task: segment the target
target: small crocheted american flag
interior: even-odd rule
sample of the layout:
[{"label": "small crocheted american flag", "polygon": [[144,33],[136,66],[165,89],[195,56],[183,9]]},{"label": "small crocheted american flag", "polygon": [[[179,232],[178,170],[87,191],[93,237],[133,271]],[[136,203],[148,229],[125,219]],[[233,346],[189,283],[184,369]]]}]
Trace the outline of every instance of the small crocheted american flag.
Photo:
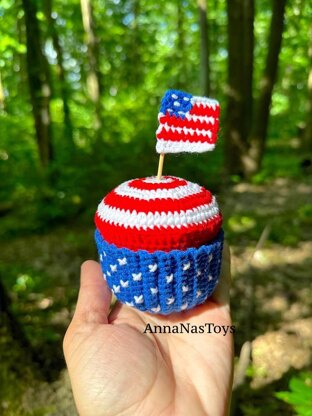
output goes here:
[{"label": "small crocheted american flag", "polygon": [[157,140],[156,149],[158,153],[201,152],[209,151],[214,149],[217,138],[219,127],[220,106],[218,101],[210,98],[193,96],[191,94],[176,90],[168,90],[162,100],[160,111],[158,116],[159,122],[159,126],[156,133]]}]

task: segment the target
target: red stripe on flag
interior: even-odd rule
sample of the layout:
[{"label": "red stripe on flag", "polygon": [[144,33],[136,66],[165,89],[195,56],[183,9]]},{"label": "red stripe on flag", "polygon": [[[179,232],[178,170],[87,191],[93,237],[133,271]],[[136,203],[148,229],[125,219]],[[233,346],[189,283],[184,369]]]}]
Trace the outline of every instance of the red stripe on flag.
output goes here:
[{"label": "red stripe on flag", "polygon": [[214,123],[210,122],[202,122],[198,120],[197,121],[191,120],[189,120],[186,118],[183,119],[173,114],[173,115],[168,114],[159,118],[159,122],[164,125],[166,122],[169,126],[180,127],[184,128],[183,127],[195,129],[197,128],[200,130],[209,130],[213,132],[217,133],[219,128],[219,121],[218,119],[214,119]]},{"label": "red stripe on flag", "polygon": [[163,127],[161,131],[157,133],[157,138],[160,139],[174,141],[184,141],[182,142],[188,141],[192,143],[195,142],[205,143],[209,143],[213,144],[216,143],[217,138],[217,134],[213,132],[211,138],[207,136],[199,135],[194,132],[193,136],[189,133],[184,133],[183,130],[180,134],[176,131],[174,132],[169,129],[169,131],[168,131],[164,128]]},{"label": "red stripe on flag", "polygon": [[215,109],[212,107],[203,106],[201,103],[200,105],[194,104],[190,111],[188,112],[192,115],[207,116],[212,116],[216,118],[219,118],[220,114],[220,106],[216,104],[215,105]]}]

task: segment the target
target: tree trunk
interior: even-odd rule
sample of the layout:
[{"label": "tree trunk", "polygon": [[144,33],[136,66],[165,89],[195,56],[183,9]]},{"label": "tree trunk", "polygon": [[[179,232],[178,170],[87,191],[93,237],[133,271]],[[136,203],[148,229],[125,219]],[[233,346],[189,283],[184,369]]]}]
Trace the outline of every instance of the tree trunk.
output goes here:
[{"label": "tree trunk", "polygon": [[[19,65],[18,79],[19,81],[18,89],[20,94],[25,94],[25,96],[28,92],[27,68],[25,53],[18,51],[16,53]],[[16,22],[16,33],[17,31],[18,42],[22,45],[26,44],[25,29],[25,17],[23,14],[22,16],[18,16]]]},{"label": "tree trunk", "polygon": [[41,165],[45,168],[48,167],[53,155],[52,148],[51,121],[50,114],[50,107],[51,87],[49,81],[49,76],[47,72],[47,62],[42,50],[41,37],[37,15],[36,1],[32,0],[22,0],[25,17],[27,54],[26,59],[29,85],[32,108],[33,115],[35,123],[36,135]]},{"label": "tree trunk", "polygon": [[227,0],[228,30],[228,72],[227,99],[227,103],[224,140],[225,140],[225,167],[229,175],[238,175],[243,176],[244,170],[242,160],[242,156],[247,150],[247,137],[243,135],[244,117],[244,95],[243,85],[245,80],[244,75],[244,55],[243,51],[244,47],[243,28],[243,13],[242,0]]},{"label": "tree trunk", "polygon": [[312,25],[310,26],[309,35],[310,42],[308,54],[310,63],[310,66],[308,78],[308,86],[307,84],[308,90],[307,113],[307,120],[304,137],[304,142],[305,148],[308,152],[312,152]]},{"label": "tree trunk", "polygon": [[20,341],[23,346],[29,348],[28,341],[27,341],[19,323],[14,316],[11,311],[11,300],[8,294],[4,285],[0,278],[0,315],[1,327],[4,323],[9,327],[9,331],[12,336],[16,339]]},{"label": "tree trunk", "polygon": [[249,156],[245,167],[247,176],[252,175],[260,170],[265,148],[266,139],[268,127],[269,118],[273,89],[277,76],[279,54],[281,48],[284,25],[284,19],[286,3],[287,0],[273,0],[273,6],[268,45],[268,50],[264,72],[260,85],[260,94],[255,110],[253,125],[251,133]]},{"label": "tree trunk", "polygon": [[95,31],[95,25],[91,0],[80,0],[82,16],[83,25],[85,33],[85,36],[88,53],[88,62],[87,85],[88,94],[95,107],[94,129],[98,140],[99,137],[99,133],[102,127],[102,111],[101,98],[102,86],[99,57],[99,46]]},{"label": "tree trunk", "polygon": [[[36,361],[36,355],[31,345],[26,336],[20,323],[11,311],[11,300],[0,277],[0,336],[2,341],[0,344],[0,354],[2,359],[9,370],[16,373],[21,380],[29,379],[33,381],[34,376],[42,376]],[[18,355],[19,360],[18,365],[12,359],[12,348],[14,353]]]},{"label": "tree trunk", "polygon": [[242,177],[249,177],[260,169],[264,152],[273,88],[276,80],[279,54],[281,47],[286,0],[273,0],[273,7],[268,46],[268,51],[257,107],[253,106],[253,66],[254,32],[253,26],[254,18],[254,0],[227,0],[229,53],[228,62],[228,100],[225,129],[225,160],[227,172],[232,175],[238,175]]},{"label": "tree trunk", "polygon": [[132,72],[133,76],[132,82],[136,87],[141,80],[142,61],[141,63],[140,37],[138,19],[141,11],[141,7],[140,0],[133,0],[133,4],[132,8],[133,12],[133,23],[131,28],[132,42],[132,56],[133,68]]},{"label": "tree trunk", "polygon": [[183,5],[181,0],[177,0],[177,42],[176,46],[177,54],[177,63],[178,73],[177,80],[176,84],[178,89],[185,89],[186,85],[187,78],[185,60],[185,48],[184,25],[184,16]]},{"label": "tree trunk", "polygon": [[60,88],[61,96],[63,104],[64,120],[64,133],[65,139],[69,145],[68,147],[72,148],[73,142],[73,129],[70,115],[69,100],[69,94],[65,71],[64,66],[64,62],[63,51],[61,46],[56,28],[56,19],[52,13],[52,0],[47,0],[44,2],[45,10],[45,14],[48,24],[48,31],[50,36],[52,40],[53,46],[57,55],[57,73],[59,78],[60,84]]},{"label": "tree trunk", "polygon": [[253,100],[253,71],[254,49],[254,19],[255,11],[254,0],[243,0],[243,43],[244,41],[243,50],[244,55],[243,60],[244,69],[243,67],[244,81],[242,85],[243,89],[243,104],[244,124],[242,133],[243,137],[249,137],[252,122]]},{"label": "tree trunk", "polygon": [[2,80],[2,76],[0,71],[0,110],[5,110],[5,98],[3,85]]},{"label": "tree trunk", "polygon": [[200,51],[201,69],[200,74],[201,94],[205,96],[210,96],[211,92],[210,77],[210,54],[209,31],[207,15],[207,0],[198,0],[199,23],[200,29]]}]

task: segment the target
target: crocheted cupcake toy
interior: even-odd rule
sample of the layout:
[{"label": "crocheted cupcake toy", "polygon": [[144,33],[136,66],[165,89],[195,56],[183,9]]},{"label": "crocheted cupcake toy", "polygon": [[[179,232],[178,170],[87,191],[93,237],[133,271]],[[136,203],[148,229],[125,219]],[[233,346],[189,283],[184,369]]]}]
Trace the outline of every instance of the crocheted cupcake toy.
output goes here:
[{"label": "crocheted cupcake toy", "polygon": [[[100,203],[95,215],[96,232],[95,237],[104,278],[119,301],[129,306],[152,313],[167,314],[190,309],[206,300],[213,292],[218,282],[220,272],[223,242],[222,217],[215,197],[204,187],[181,178],[170,176],[162,176],[158,171],[158,176],[130,180],[123,183],[106,195]],[[203,97],[196,97],[180,91],[170,90],[164,96],[159,115],[160,125],[156,133],[157,139],[156,150],[161,153],[162,163],[164,154],[185,151],[202,151],[211,150],[216,143],[219,121],[219,105],[216,101]]]}]

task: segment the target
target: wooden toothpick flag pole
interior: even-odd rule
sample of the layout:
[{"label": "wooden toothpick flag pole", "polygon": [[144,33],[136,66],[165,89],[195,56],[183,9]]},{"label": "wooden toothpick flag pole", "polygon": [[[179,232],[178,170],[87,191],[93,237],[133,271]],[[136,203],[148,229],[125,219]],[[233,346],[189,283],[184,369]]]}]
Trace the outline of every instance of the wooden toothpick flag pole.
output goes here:
[{"label": "wooden toothpick flag pole", "polygon": [[162,175],[163,167],[164,163],[164,159],[165,155],[164,153],[160,153],[159,160],[157,176],[157,180],[159,180],[160,182]]}]

